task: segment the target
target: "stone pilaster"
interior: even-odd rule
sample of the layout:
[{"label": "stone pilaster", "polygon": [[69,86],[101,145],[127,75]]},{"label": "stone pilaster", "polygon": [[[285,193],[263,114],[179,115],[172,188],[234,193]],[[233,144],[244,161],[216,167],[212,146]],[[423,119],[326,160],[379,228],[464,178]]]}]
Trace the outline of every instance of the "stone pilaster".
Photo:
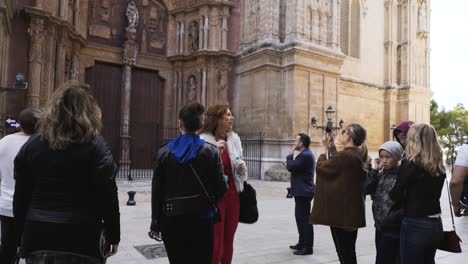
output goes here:
[{"label": "stone pilaster", "polygon": [[45,19],[33,16],[31,18],[29,33],[30,37],[29,66],[29,78],[28,76],[29,83],[27,97],[27,105],[35,107],[39,107],[39,101],[42,78],[43,62],[44,42],[46,33],[45,30]]},{"label": "stone pilaster", "polygon": [[131,73],[132,67],[136,64],[137,54],[137,48],[136,37],[139,14],[134,1],[130,1],[127,8],[127,14],[128,25],[125,30],[127,39],[124,45],[123,56],[124,72],[123,70],[122,85],[121,120],[121,131],[120,135],[121,145],[121,152],[119,164],[122,169],[129,169],[131,164],[130,155],[130,137],[129,133],[130,127],[130,122],[131,84]]},{"label": "stone pilaster", "polygon": [[56,57],[55,78],[55,87],[58,88],[62,86],[63,85],[65,76],[64,77],[65,67],[65,44],[63,28],[59,28],[57,32],[57,46]]},{"label": "stone pilaster", "polygon": [[73,43],[72,52],[72,56],[71,75],[71,80],[79,80],[79,79],[80,71],[79,73],[80,67],[80,51],[81,45],[79,42],[75,42]]}]

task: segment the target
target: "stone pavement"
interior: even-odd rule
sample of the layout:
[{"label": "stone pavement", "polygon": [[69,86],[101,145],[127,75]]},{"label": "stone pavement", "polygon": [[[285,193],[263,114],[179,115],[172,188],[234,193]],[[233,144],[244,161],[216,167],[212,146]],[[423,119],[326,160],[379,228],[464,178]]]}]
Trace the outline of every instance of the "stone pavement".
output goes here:
[{"label": "stone pavement", "polygon": [[[257,191],[260,218],[258,222],[252,225],[240,224],[236,234],[233,264],[270,264],[289,263],[294,264],[317,263],[339,263],[331,236],[329,228],[324,226],[314,226],[315,236],[314,254],[307,256],[294,256],[288,246],[297,242],[297,231],[294,216],[294,199],[285,199],[286,189],[290,183],[280,182],[249,181]],[[131,182],[119,181],[119,196],[121,207],[122,240],[117,255],[109,259],[108,264],[169,263],[166,257],[148,260],[136,250],[135,246],[149,245],[158,243],[147,236],[150,222],[150,180],[141,180]],[[370,198],[366,200],[367,227],[359,230],[356,246],[359,264],[375,263],[374,230]],[[445,264],[467,263],[468,255],[468,217],[455,218],[458,233],[463,241],[463,254],[453,254],[438,250],[436,263]],[[445,230],[451,229],[451,223],[446,192],[443,192],[441,201],[443,208],[443,221]],[[136,191],[136,199],[137,205],[132,207],[125,205],[128,198],[126,192],[131,190]]]}]

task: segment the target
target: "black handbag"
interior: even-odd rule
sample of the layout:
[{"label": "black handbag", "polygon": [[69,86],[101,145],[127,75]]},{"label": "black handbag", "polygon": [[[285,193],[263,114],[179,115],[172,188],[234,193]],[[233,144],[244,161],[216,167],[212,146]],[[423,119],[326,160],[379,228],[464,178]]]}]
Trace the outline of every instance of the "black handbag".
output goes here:
[{"label": "black handbag", "polygon": [[452,231],[444,231],[443,234],[443,238],[437,248],[441,250],[450,252],[455,253],[460,253],[462,252],[460,244],[461,240],[459,236],[457,235],[455,226],[454,221],[452,204],[449,187],[448,186],[448,181],[446,177],[446,179],[447,191],[449,199],[449,206],[451,214],[451,217],[453,229]]},{"label": "black handbag", "polygon": [[257,204],[256,193],[255,189],[249,184],[246,182],[244,182],[244,187],[243,191],[239,194],[240,203],[240,207],[239,222],[244,223],[251,224],[257,222],[259,215]]}]

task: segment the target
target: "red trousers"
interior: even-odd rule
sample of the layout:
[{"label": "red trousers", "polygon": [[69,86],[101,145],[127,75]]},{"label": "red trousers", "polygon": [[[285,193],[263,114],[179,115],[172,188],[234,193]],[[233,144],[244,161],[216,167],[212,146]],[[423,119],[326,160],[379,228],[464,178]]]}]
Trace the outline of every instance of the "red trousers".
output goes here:
[{"label": "red trousers", "polygon": [[236,232],[239,221],[239,213],[240,207],[238,191],[230,189],[228,193],[218,204],[221,215],[221,222],[214,225],[214,238],[213,259],[212,264],[231,264],[233,255],[233,248],[235,232]]}]

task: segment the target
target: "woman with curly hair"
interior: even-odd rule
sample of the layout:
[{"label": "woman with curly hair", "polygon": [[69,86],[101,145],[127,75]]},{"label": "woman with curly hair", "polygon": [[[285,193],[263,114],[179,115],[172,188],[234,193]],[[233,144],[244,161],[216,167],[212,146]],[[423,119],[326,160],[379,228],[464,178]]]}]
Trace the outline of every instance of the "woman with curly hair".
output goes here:
[{"label": "woman with curly hair", "polygon": [[106,257],[101,254],[99,244],[103,228],[107,239],[111,245],[109,255],[116,254],[120,238],[120,222],[118,198],[115,177],[116,167],[109,149],[100,134],[101,126],[101,111],[95,100],[84,87],[78,83],[69,83],[63,88],[56,91],[48,103],[38,123],[38,134],[31,137],[19,152],[15,160],[15,177],[16,181],[13,205],[14,216],[19,228],[18,236],[22,239],[21,247],[27,263],[104,263]]}]

